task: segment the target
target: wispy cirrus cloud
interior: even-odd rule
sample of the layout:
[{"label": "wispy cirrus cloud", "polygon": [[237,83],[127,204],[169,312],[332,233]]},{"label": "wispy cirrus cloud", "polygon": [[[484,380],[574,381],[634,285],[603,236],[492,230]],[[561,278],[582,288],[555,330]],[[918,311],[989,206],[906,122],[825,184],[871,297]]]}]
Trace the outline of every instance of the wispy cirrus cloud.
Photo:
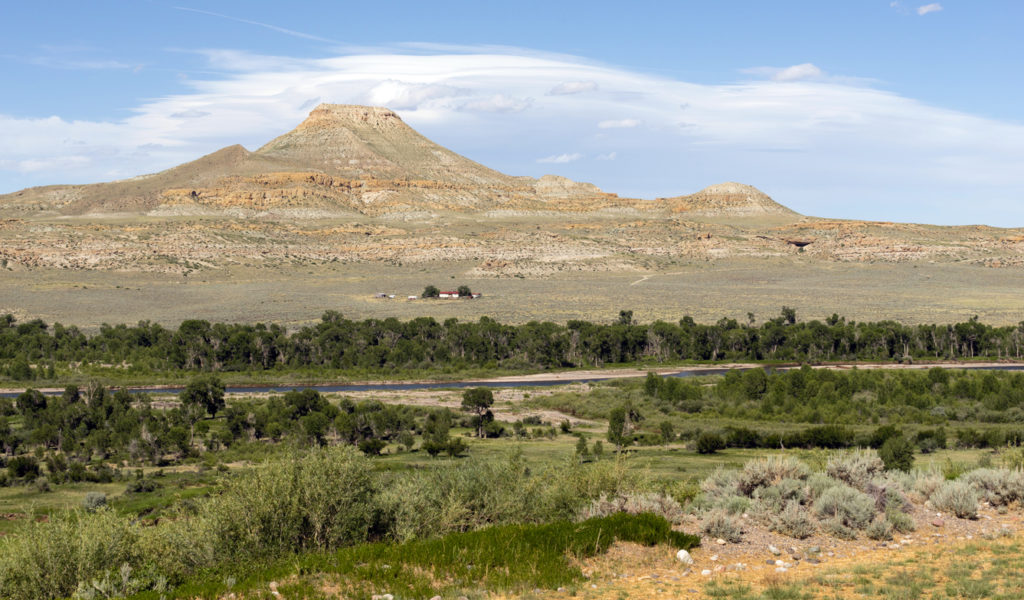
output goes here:
[{"label": "wispy cirrus cloud", "polygon": [[302,32],[281,27],[275,25],[204,10],[187,7],[177,6],[171,7],[176,10],[190,12],[251,25],[263,28],[287,35],[310,40],[334,44],[341,43],[337,41]]},{"label": "wispy cirrus cloud", "polygon": [[[228,49],[202,52],[219,73],[184,82],[187,91],[139,104],[129,118],[104,121],[71,120],[57,116],[26,118],[0,115],[0,192],[41,184],[99,181],[161,170],[237,142],[254,149],[299,123],[317,102],[389,104],[411,125],[437,142],[486,165],[516,175],[543,175],[541,164],[559,164],[564,175],[594,182],[606,190],[637,197],[672,196],[695,191],[718,181],[741,181],[756,185],[802,213],[828,216],[949,222],[985,221],[1003,225],[1024,225],[1024,173],[1024,126],[929,105],[888,91],[845,80],[798,65],[760,72],[757,79],[709,86],[566,57],[488,48],[480,52],[357,53],[316,59],[255,55]],[[590,82],[583,93],[549,93],[568,82]],[[594,124],[636,122],[628,137]],[[572,148],[571,152],[550,154],[552,148]]]},{"label": "wispy cirrus cloud", "polygon": [[924,16],[928,14],[938,12],[943,10],[943,6],[939,3],[929,3],[931,4],[922,5],[918,7],[916,11],[919,16]]}]

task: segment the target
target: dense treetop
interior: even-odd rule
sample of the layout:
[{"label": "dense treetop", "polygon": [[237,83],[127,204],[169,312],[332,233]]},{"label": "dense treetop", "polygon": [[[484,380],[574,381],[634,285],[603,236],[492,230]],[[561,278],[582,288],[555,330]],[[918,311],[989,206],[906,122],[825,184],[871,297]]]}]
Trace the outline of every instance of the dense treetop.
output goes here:
[{"label": "dense treetop", "polygon": [[835,315],[823,321],[798,321],[794,310],[784,307],[780,316],[758,324],[724,318],[713,324],[699,324],[687,316],[676,322],[636,323],[627,310],[611,325],[574,320],[564,324],[534,321],[520,325],[505,325],[485,316],[472,323],[451,318],[441,322],[427,316],[403,322],[394,318],[353,321],[334,311],[326,312],[319,323],[292,331],[276,324],[229,324],[187,319],[174,330],[145,320],[133,325],[103,325],[97,334],[87,335],[77,328],[35,320],[19,323],[9,316],[0,320],[0,361],[11,379],[30,379],[35,368],[55,362],[89,361],[95,363],[135,365],[157,370],[231,371],[299,367],[398,369],[481,366],[496,368],[549,368],[590,366],[637,361],[711,361],[722,360],[799,361],[1020,358],[1024,341],[1024,325],[993,327],[973,319],[958,324],[906,325],[892,321],[853,322]]}]

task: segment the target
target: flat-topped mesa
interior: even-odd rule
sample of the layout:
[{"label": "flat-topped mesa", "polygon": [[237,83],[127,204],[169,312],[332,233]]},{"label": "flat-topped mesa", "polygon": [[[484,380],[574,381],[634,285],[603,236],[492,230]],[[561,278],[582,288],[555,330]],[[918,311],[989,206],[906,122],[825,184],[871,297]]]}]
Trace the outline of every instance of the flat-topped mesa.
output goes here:
[{"label": "flat-topped mesa", "polygon": [[320,104],[296,128],[270,141],[254,153],[291,165],[290,171],[315,170],[334,176],[356,179],[398,180],[402,179],[431,180],[455,184],[507,187],[513,185],[512,178],[487,168],[434,143],[410,127],[393,111],[387,108],[350,105]]},{"label": "flat-topped mesa", "polygon": [[690,195],[664,199],[662,200],[670,210],[677,212],[689,212],[711,216],[726,215],[744,216],[773,215],[798,216],[795,212],[776,202],[771,197],[752,186],[734,182],[727,182],[707,187],[700,191]]},{"label": "flat-topped mesa", "polygon": [[395,112],[387,108],[355,105],[329,104],[319,104],[296,129],[305,129],[358,126],[385,129],[407,126]]}]

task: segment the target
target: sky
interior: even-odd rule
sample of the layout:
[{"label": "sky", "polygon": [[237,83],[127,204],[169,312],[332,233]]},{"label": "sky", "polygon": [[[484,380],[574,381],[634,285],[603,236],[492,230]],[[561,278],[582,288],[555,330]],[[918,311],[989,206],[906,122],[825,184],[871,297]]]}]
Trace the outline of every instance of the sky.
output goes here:
[{"label": "sky", "polygon": [[385,105],[430,139],[487,166],[514,175],[556,174],[591,183],[622,196],[652,198],[690,194],[715,183],[736,181],[753,185],[800,213],[824,217],[1024,227],[1024,35],[1024,1],[764,0],[589,2],[392,1],[387,3],[148,0],[53,1],[42,3],[6,3],[0,31],[0,194],[35,185],[99,182],[159,171],[238,142],[252,150],[296,126],[318,102]]}]

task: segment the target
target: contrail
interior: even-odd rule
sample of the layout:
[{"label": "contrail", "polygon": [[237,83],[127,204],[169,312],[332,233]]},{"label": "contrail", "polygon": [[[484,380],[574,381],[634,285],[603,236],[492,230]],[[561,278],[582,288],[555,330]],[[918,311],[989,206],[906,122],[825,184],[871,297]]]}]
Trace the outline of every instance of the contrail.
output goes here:
[{"label": "contrail", "polygon": [[334,44],[338,44],[342,42],[288,29],[265,23],[239,18],[204,10],[178,6],[175,6],[171,8],[178,10],[192,12],[221,18],[265,28],[284,34],[302,38]]}]

